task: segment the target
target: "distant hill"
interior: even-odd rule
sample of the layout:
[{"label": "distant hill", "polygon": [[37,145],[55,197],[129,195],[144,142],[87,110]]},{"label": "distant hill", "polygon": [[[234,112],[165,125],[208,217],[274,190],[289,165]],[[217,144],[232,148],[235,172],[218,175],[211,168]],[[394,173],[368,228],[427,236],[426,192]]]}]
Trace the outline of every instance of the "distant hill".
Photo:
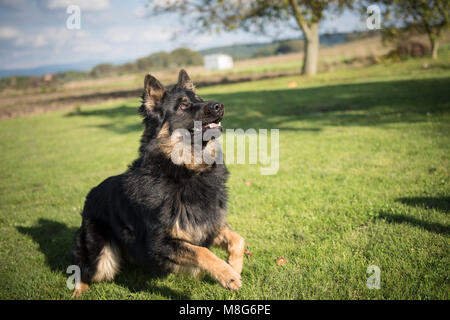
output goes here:
[{"label": "distant hill", "polygon": [[[303,41],[301,38],[296,38],[292,39],[286,39],[263,43],[252,43],[231,45],[200,50],[199,53],[203,56],[211,54],[222,53],[230,55],[236,60],[247,59],[258,56],[264,56],[283,53],[279,48],[282,43],[290,42],[290,44],[297,51],[299,51]],[[0,70],[0,78],[3,78],[14,75],[21,76],[40,76],[48,73],[52,74],[69,71],[86,71],[90,70],[95,66],[99,64],[99,61],[85,61],[76,63],[40,66],[33,68]],[[321,46],[330,46],[340,44],[349,41],[367,36],[367,33],[336,33],[332,34],[324,34],[320,35],[320,40]],[[112,65],[118,65],[127,61],[115,61]]]},{"label": "distant hill", "polygon": [[19,75],[34,76],[39,76],[50,73],[54,73],[66,71],[82,71],[91,69],[97,62],[91,61],[84,61],[84,62],[65,64],[49,65],[41,66],[33,68],[19,69],[12,69],[0,70],[0,78],[8,77],[9,76],[14,75],[21,76]]},{"label": "distant hill", "polygon": [[[262,43],[256,43],[238,44],[226,46],[210,48],[208,49],[200,50],[199,53],[204,56],[206,55],[213,54],[221,53],[231,55],[234,60],[239,60],[251,58],[259,54],[257,53],[265,50],[269,51],[276,50],[276,47],[285,41],[297,41],[301,42],[304,40],[301,38],[289,38],[291,39],[278,40],[270,42]],[[340,44],[348,41],[355,37],[356,33],[336,33],[332,34],[326,34],[320,35],[320,42],[321,46],[330,46]]]},{"label": "distant hill", "polygon": [[199,53],[203,56],[220,53],[230,55],[236,60],[240,60],[249,58],[253,56],[257,51],[268,46],[272,44],[272,42],[265,43],[259,43],[239,44],[217,47],[203,50],[199,50]]}]

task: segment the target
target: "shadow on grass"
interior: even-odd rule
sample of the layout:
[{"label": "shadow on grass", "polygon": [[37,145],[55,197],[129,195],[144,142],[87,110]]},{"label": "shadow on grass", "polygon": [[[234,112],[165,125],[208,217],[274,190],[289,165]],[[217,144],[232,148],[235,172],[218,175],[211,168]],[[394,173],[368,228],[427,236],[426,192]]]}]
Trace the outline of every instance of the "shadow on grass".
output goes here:
[{"label": "shadow on grass", "polygon": [[390,223],[398,223],[400,224],[405,223],[409,224],[413,226],[419,227],[434,233],[446,235],[450,235],[450,227],[436,222],[428,222],[409,216],[401,214],[394,214],[381,212],[377,218],[383,219]]},{"label": "shadow on grass", "polygon": [[[408,80],[349,84],[323,86],[310,88],[238,92],[205,95],[204,99],[213,99],[225,103],[226,113],[223,122],[224,128],[240,128],[245,129],[252,128],[279,129],[283,131],[293,131],[320,132],[324,126],[372,126],[396,123],[408,123],[424,121],[430,116],[448,111],[450,78]],[[71,116],[89,117],[94,116],[110,119],[110,124],[101,124],[102,128],[120,133],[141,130],[137,107],[123,105],[107,109],[85,110]],[[290,125],[291,121],[307,123],[308,127]],[[133,124],[124,126],[124,120]]]},{"label": "shadow on grass", "polygon": [[[71,263],[70,253],[73,248],[74,242],[74,236],[77,228],[73,227],[69,228],[64,224],[59,222],[41,218],[35,226],[29,227],[24,227],[18,226],[17,229],[20,233],[31,237],[39,246],[39,250],[45,255],[46,263],[52,271],[59,272],[65,276],[69,276],[65,272],[67,268]],[[155,277],[139,268],[126,263],[121,273],[115,278],[114,283],[127,288],[134,293],[142,291],[155,293],[171,299],[191,299],[188,295],[176,291],[166,286],[157,286],[152,284]]]},{"label": "shadow on grass", "polygon": [[435,209],[446,213],[450,213],[450,197],[410,197],[406,198],[399,198],[395,200],[407,205],[414,207],[422,207],[426,209]]},{"label": "shadow on grass", "polygon": [[65,96],[50,100],[49,103],[60,103],[58,104],[67,103],[87,103],[96,101],[100,101],[108,99],[131,98],[137,98],[141,95],[142,91],[141,89],[132,89],[128,90],[118,90],[111,92],[97,92],[81,95]]}]

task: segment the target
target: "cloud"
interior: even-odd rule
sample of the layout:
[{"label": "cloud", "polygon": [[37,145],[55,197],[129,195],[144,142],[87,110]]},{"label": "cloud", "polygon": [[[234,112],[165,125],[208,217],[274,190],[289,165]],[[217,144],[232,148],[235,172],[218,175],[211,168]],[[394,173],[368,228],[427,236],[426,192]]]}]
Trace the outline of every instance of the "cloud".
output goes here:
[{"label": "cloud", "polygon": [[48,27],[34,33],[20,33],[15,39],[14,45],[20,47],[30,47],[39,48],[48,46],[54,48],[59,48],[80,42],[89,37],[89,34],[85,31],[80,30],[74,31],[63,28]]},{"label": "cloud", "polygon": [[0,7],[7,8],[17,9],[22,7],[26,4],[25,1],[26,0],[0,0]]},{"label": "cloud", "polygon": [[140,33],[139,31],[141,41],[151,41],[158,42],[167,41],[172,39],[175,33],[179,32],[181,29],[181,27],[173,27],[175,26],[168,27],[152,26],[150,27],[145,29],[141,29]]},{"label": "cloud", "polygon": [[145,6],[139,6],[135,8],[134,8],[132,12],[134,16],[135,16],[139,18],[143,18],[148,17],[149,13],[149,11],[147,7]]},{"label": "cloud", "polygon": [[111,6],[109,0],[94,0],[96,1],[90,0],[46,0],[45,4],[48,9],[53,10],[60,9],[64,9],[71,5],[78,5],[81,10],[90,11],[99,11],[107,9]]},{"label": "cloud", "polygon": [[174,34],[181,29],[177,27],[168,27],[154,26],[146,27],[136,26],[134,27],[112,27],[107,29],[104,36],[104,39],[111,43],[127,43],[134,42],[138,43],[147,42],[162,42],[171,40]]},{"label": "cloud", "polygon": [[189,2],[193,2],[190,0],[153,0],[151,4],[154,6],[160,7],[163,8],[171,7],[171,6]]},{"label": "cloud", "polygon": [[16,38],[20,35],[20,31],[12,27],[6,26],[2,27],[0,27],[0,39],[12,39]]},{"label": "cloud", "polygon": [[103,54],[103,55],[107,53],[113,52],[115,48],[112,46],[108,44],[101,41],[98,41],[91,39],[85,41],[81,41],[75,44],[71,48],[73,52],[84,55],[99,54]]},{"label": "cloud", "polygon": [[133,33],[136,31],[132,28],[126,27],[113,27],[108,29],[107,29],[105,33],[105,39],[110,42],[113,43],[122,43],[129,42],[132,38]]}]

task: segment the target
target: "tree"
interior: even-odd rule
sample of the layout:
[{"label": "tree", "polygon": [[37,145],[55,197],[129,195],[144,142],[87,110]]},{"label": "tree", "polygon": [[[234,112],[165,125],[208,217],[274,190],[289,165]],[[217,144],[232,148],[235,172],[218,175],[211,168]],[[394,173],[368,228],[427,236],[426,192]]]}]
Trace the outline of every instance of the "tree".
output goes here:
[{"label": "tree", "polygon": [[170,66],[178,67],[194,65],[202,65],[203,63],[203,57],[197,52],[189,49],[183,48],[180,48],[173,50],[169,55]]},{"label": "tree", "polygon": [[159,52],[152,53],[149,57],[152,63],[152,67],[153,66],[160,69],[168,68],[169,66],[169,55],[168,53],[163,51],[159,51]]},{"label": "tree", "polygon": [[405,37],[405,35],[420,34],[427,34],[430,42],[432,55],[432,59],[437,59],[439,46],[439,42],[442,38],[445,30],[449,28],[450,8],[450,2],[447,0],[379,0],[375,2],[379,2],[382,9],[383,25],[385,39],[391,40]]},{"label": "tree", "polygon": [[187,17],[190,21],[190,28],[201,32],[214,29],[218,31],[222,29],[229,31],[239,28],[250,31],[264,32],[268,23],[288,23],[293,21],[303,34],[305,39],[304,54],[302,69],[302,74],[309,75],[314,75],[317,71],[319,44],[319,24],[327,10],[332,10],[338,13],[346,6],[351,7],[353,1],[349,0],[256,0],[252,1],[246,0],[202,0],[192,1],[170,0],[165,2],[160,1],[152,2],[150,6],[154,13],[178,13],[183,17]]},{"label": "tree", "polygon": [[93,67],[90,72],[90,75],[94,77],[101,77],[113,74],[115,70],[115,66],[109,63],[101,63],[103,64],[99,64]]},{"label": "tree", "polygon": [[136,60],[136,65],[138,70],[143,71],[149,70],[152,66],[152,62],[150,58],[151,57],[144,57]]}]

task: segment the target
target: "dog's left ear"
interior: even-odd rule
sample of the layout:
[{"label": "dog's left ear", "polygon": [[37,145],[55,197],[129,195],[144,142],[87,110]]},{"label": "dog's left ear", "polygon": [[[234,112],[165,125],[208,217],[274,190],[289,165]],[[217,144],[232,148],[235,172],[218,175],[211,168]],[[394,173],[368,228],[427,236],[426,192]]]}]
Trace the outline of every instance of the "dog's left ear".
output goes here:
[{"label": "dog's left ear", "polygon": [[183,69],[181,69],[179,73],[178,81],[177,86],[180,89],[189,89],[187,90],[195,91],[195,87],[189,76],[185,70]]},{"label": "dog's left ear", "polygon": [[149,74],[146,74],[144,82],[144,102],[145,108],[149,111],[153,110],[156,105],[161,102],[164,96],[165,92],[165,88],[156,78]]}]

